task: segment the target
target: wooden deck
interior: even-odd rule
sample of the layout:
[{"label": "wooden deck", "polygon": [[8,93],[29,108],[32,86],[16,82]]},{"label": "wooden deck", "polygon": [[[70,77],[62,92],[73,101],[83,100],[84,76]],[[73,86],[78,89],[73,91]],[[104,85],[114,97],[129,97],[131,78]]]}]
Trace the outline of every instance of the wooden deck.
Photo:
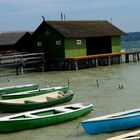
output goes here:
[{"label": "wooden deck", "polygon": [[105,65],[109,65],[119,63],[117,64],[122,63],[123,63],[122,60],[123,55],[124,57],[124,61],[127,63],[131,62],[130,61],[130,56],[134,59],[131,61],[135,62],[140,60],[139,56],[140,52],[139,51],[135,51],[133,52],[124,52],[112,53],[104,54],[90,55],[86,56],[72,57],[65,58],[66,63],[69,63],[66,65],[69,65],[69,69],[71,69],[70,63],[72,62],[76,63],[73,65],[75,65],[75,69],[77,70],[79,69],[78,62],[78,61],[82,60],[86,60],[87,61],[87,65],[89,66],[93,66],[97,67],[101,64],[99,64],[100,62]]},{"label": "wooden deck", "polygon": [[0,55],[0,65],[1,69],[3,67],[11,66],[16,68],[16,74],[23,74],[25,70],[25,67],[27,71],[27,67],[25,66],[31,66],[33,67],[28,67],[29,70],[37,69],[35,68],[39,66],[41,71],[45,71],[45,65],[47,65],[49,71],[50,70],[77,70],[83,68],[95,67],[102,66],[109,66],[113,64],[129,63],[130,61],[136,62],[140,60],[139,53],[140,55],[140,51],[135,51],[133,52],[120,52],[116,53],[100,54],[84,56],[74,57],[70,57],[63,59],[62,57],[59,61],[59,59],[57,59],[49,60],[51,59],[45,60],[44,55],[43,53],[31,53],[15,54],[11,54],[3,56],[4,55]]}]

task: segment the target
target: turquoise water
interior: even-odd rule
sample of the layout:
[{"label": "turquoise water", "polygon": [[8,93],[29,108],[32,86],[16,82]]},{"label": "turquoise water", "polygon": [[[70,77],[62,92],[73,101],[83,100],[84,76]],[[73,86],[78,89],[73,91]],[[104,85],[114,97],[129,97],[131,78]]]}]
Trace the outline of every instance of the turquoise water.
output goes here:
[{"label": "turquoise water", "polygon": [[[11,85],[24,84],[35,83],[40,84],[40,88],[48,85],[52,86],[61,85],[67,85],[67,79],[69,79],[70,87],[75,93],[74,99],[66,104],[81,102],[88,104],[92,103],[94,106],[94,111],[86,116],[80,118],[69,122],[52,126],[35,129],[22,131],[8,134],[0,134],[0,140],[11,140],[9,139],[18,140],[60,140],[67,140],[65,139],[72,140],[104,140],[107,138],[131,131],[131,130],[108,133],[97,135],[91,136],[85,133],[83,129],[80,124],[80,121],[94,117],[115,113],[126,110],[138,108],[140,107],[140,62],[135,63],[131,63],[118,65],[114,65],[102,67],[94,68],[84,69],[77,71],[63,71],[30,73],[22,75],[17,76],[13,75],[13,76],[0,77],[0,86],[7,86]],[[124,89],[119,90],[119,84],[123,85]],[[2,117],[8,114],[0,114]],[[97,79],[99,82],[99,86],[97,86]],[[2,75],[1,71],[0,75]]]}]

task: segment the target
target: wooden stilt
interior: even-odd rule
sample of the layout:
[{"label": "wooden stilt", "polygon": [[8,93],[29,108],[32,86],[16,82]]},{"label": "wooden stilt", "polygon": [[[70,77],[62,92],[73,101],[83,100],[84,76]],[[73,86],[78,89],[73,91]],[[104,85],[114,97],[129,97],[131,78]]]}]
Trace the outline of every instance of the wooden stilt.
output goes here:
[{"label": "wooden stilt", "polygon": [[71,70],[71,61],[69,59],[68,64],[68,69]]},{"label": "wooden stilt", "polygon": [[126,63],[129,63],[129,55],[127,54],[125,54],[125,59]]},{"label": "wooden stilt", "polygon": [[25,74],[24,73],[24,69],[23,66],[20,67],[21,75]]},{"label": "wooden stilt", "polygon": [[78,70],[78,64],[76,59],[75,64],[75,69]]},{"label": "wooden stilt", "polygon": [[19,68],[17,64],[16,66],[16,75],[19,75],[18,68]]},{"label": "wooden stilt", "polygon": [[95,62],[96,67],[98,67],[98,57],[97,59],[96,57]]},{"label": "wooden stilt", "polygon": [[119,62],[121,65],[122,61],[122,56],[119,56]]},{"label": "wooden stilt", "polygon": [[108,58],[108,64],[110,67],[110,55]]},{"label": "wooden stilt", "polygon": [[137,53],[137,60],[139,61],[140,60],[139,57],[139,53]]},{"label": "wooden stilt", "polygon": [[105,65],[108,65],[108,59],[109,58],[105,57]]},{"label": "wooden stilt", "polygon": [[136,62],[136,54],[134,52],[133,57],[133,62]]},{"label": "wooden stilt", "polygon": [[45,70],[45,66],[42,62],[41,71],[44,72]]}]

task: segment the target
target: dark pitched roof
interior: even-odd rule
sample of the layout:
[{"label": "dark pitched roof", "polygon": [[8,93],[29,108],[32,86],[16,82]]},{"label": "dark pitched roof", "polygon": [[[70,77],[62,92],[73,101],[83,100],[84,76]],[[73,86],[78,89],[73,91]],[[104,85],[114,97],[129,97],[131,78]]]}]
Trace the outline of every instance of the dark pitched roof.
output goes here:
[{"label": "dark pitched roof", "polygon": [[61,34],[66,37],[90,37],[105,36],[122,35],[126,34],[118,28],[107,21],[95,21],[91,20],[85,21],[67,21],[63,20],[65,21],[46,21],[46,23],[47,23],[51,26]]},{"label": "dark pitched roof", "polygon": [[3,32],[1,33],[0,34],[0,45],[14,45],[18,40],[19,42],[19,38],[20,39],[28,32]]}]

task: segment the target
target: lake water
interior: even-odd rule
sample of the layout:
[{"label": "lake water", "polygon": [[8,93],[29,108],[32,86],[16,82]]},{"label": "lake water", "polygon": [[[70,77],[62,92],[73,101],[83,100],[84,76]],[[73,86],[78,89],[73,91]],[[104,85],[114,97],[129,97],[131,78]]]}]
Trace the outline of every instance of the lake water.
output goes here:
[{"label": "lake water", "polygon": [[[35,83],[40,84],[40,88],[48,85],[52,86],[63,85],[67,85],[67,79],[69,78],[70,83],[70,87],[75,93],[73,100],[65,104],[68,104],[80,102],[88,104],[94,104],[94,111],[87,115],[76,120],[52,126],[35,129],[22,131],[8,134],[0,134],[0,140],[57,140],[67,140],[65,139],[72,140],[104,140],[107,138],[118,135],[123,133],[130,132],[128,130],[102,134],[96,135],[89,135],[85,133],[81,125],[79,126],[81,120],[87,119],[93,117],[119,112],[125,110],[132,109],[140,107],[140,62],[135,63],[121,64],[95,68],[83,69],[76,71],[64,71],[46,72],[30,73],[22,75],[16,76],[12,76],[0,77],[0,87],[5,86],[21,84]],[[120,90],[118,84],[122,84],[124,87],[124,89]],[[99,82],[99,88],[96,83],[97,79]],[[8,114],[0,114],[2,117]]]}]

